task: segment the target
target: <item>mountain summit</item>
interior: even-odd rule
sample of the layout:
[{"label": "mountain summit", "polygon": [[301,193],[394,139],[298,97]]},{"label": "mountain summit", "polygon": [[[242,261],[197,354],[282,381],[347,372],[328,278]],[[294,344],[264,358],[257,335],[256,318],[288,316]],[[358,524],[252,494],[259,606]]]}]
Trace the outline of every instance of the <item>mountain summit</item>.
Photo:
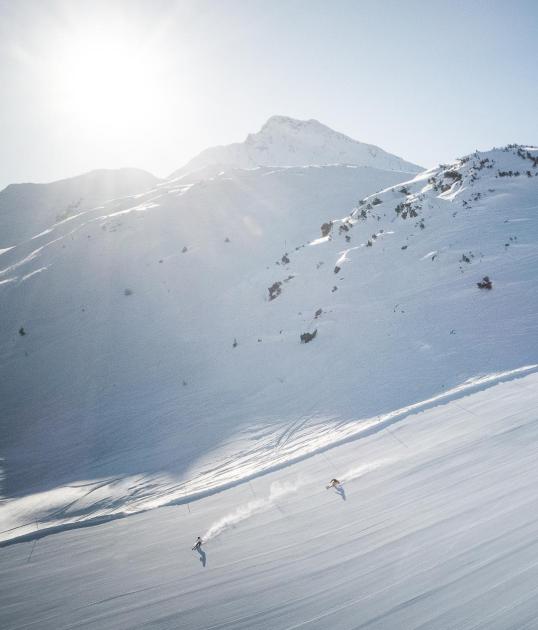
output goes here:
[{"label": "mountain summit", "polygon": [[304,121],[282,116],[272,116],[257,133],[249,134],[244,142],[209,148],[200,153],[179,170],[173,173],[171,177],[181,177],[209,167],[255,168],[261,166],[295,166],[341,164],[372,167],[385,170],[415,173],[423,170],[418,166],[386,152],[377,146],[362,143],[332,129],[313,119]]}]

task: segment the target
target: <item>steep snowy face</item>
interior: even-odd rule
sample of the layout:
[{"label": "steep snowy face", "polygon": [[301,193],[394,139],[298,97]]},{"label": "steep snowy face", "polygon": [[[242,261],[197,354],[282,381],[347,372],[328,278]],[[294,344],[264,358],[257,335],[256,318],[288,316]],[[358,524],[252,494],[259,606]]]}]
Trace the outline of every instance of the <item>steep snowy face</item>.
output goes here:
[{"label": "steep snowy face", "polygon": [[[72,479],[91,479],[117,471],[121,477],[142,471],[187,467],[226,440],[244,420],[235,412],[252,393],[248,372],[256,382],[260,372],[255,356],[253,365],[242,365],[245,332],[267,318],[265,274],[288,243],[301,242],[313,221],[316,226],[329,214],[340,215],[356,203],[358,197],[403,180],[402,173],[362,167],[323,167],[236,169],[194,184],[164,182],[141,194],[105,202],[88,210],[79,209],[12,247],[0,249],[0,400],[0,443],[2,496],[58,487]],[[234,388],[243,380],[247,398]],[[241,338],[234,350],[234,337]],[[123,498],[116,506],[123,510]]]},{"label": "steep snowy face", "polygon": [[294,459],[372,426],[379,418],[404,413],[412,406],[492,374],[538,363],[538,307],[538,148],[513,146],[472,155],[405,181],[401,172],[351,166],[232,169],[198,182],[166,181],[140,197],[118,200],[51,226],[51,231],[0,254],[1,331],[0,346],[0,435],[7,497],[41,493],[8,505],[13,528],[38,519],[42,528],[63,522],[140,510],[204,493]]},{"label": "steep snowy face", "polygon": [[125,168],[114,170],[100,169],[74,177],[45,184],[24,183],[10,185],[0,192],[0,248],[13,246],[47,228],[57,221],[63,220],[100,203],[117,198],[144,192],[156,185],[159,180],[148,172],[138,169]]},{"label": "steep snowy face", "polygon": [[315,120],[302,121],[282,116],[273,116],[265,124],[258,133],[250,134],[244,142],[207,149],[197,156],[186,165],[174,173],[172,177],[183,176],[210,166],[245,168],[253,168],[259,166],[290,166],[344,164],[373,167],[380,169],[413,173],[421,171],[421,167],[403,160],[375,146],[356,141],[345,135],[335,131]]}]

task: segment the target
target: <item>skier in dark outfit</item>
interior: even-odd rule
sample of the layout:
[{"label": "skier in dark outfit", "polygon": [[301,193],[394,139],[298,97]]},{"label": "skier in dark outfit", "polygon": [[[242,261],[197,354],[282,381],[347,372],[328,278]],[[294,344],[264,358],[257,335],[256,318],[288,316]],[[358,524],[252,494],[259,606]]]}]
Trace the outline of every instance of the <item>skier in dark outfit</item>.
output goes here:
[{"label": "skier in dark outfit", "polygon": [[203,542],[200,536],[198,536],[196,540],[195,544],[192,548],[192,550],[200,551]]}]

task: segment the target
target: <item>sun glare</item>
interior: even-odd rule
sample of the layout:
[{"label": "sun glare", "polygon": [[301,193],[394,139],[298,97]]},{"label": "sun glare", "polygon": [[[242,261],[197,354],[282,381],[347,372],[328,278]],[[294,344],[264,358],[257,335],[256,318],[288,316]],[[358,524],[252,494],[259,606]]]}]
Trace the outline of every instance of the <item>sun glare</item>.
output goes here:
[{"label": "sun glare", "polygon": [[147,47],[142,39],[116,32],[106,31],[77,33],[62,40],[54,53],[54,79],[52,85],[53,95],[62,111],[90,130],[129,129],[155,115],[159,99],[164,98],[165,87],[162,78],[162,62],[156,53]]}]

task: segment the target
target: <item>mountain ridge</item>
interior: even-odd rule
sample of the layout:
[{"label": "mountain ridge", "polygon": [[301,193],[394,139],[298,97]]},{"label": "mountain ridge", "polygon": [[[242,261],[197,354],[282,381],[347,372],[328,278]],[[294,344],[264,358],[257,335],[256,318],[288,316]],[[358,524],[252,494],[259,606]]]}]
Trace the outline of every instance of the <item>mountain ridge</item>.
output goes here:
[{"label": "mountain ridge", "polygon": [[106,201],[132,194],[143,193],[161,181],[146,170],[131,168],[119,169],[97,169],[75,176],[45,183],[11,183],[0,192],[0,248],[14,245],[40,231],[48,228],[56,221],[61,220]]},{"label": "mountain ridge", "polygon": [[99,180],[99,178],[110,178],[120,175],[143,176],[155,181],[160,181],[160,178],[154,175],[148,170],[134,167],[120,167],[116,168],[98,168],[89,170],[79,174],[45,182],[33,182],[29,181],[13,182],[5,186],[0,192],[1,195],[6,189],[13,187],[26,186],[38,187],[61,186],[75,181],[84,182],[92,180]]},{"label": "mountain ridge", "polygon": [[182,167],[171,174],[169,178],[179,178],[209,166],[222,167],[254,168],[258,166],[289,166],[312,165],[346,164],[415,173],[424,169],[391,154],[376,146],[357,141],[342,133],[334,130],[315,119],[301,120],[285,116],[277,115],[269,118],[257,133],[249,133],[244,141],[205,149]]}]

